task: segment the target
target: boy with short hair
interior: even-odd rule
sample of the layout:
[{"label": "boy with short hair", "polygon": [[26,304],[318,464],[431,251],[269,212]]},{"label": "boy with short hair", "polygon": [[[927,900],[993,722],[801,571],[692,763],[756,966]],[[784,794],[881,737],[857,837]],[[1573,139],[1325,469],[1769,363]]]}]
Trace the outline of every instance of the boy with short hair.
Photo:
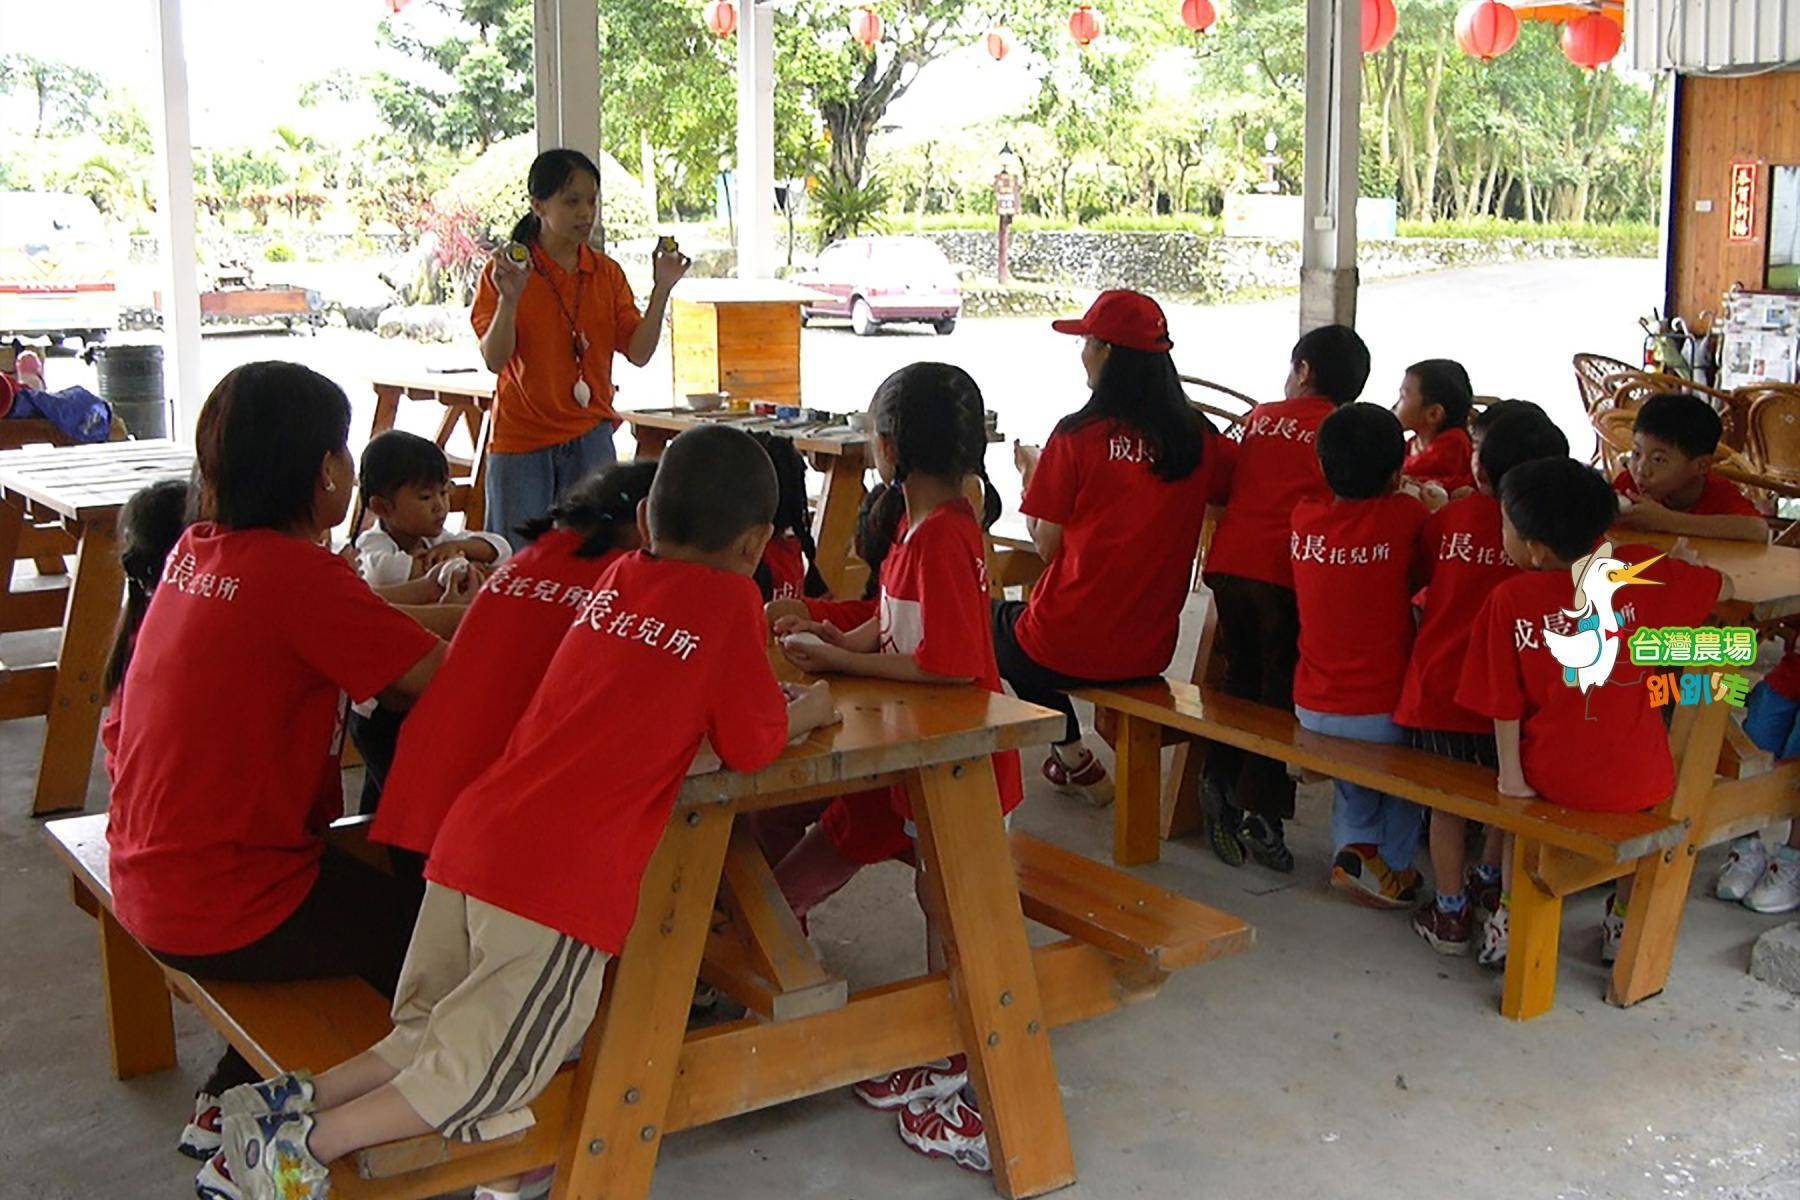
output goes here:
[{"label": "boy with short hair", "polygon": [[[1508,470],[1501,487],[1504,543],[1508,554],[1524,571],[1495,588],[1477,617],[1455,698],[1459,705],[1494,720],[1499,792],[1586,810],[1624,812],[1647,810],[1669,797],[1676,782],[1666,730],[1643,685],[1651,670],[1633,666],[1625,646],[1636,627],[1695,626],[1730,592],[1730,581],[1715,570],[1664,556],[1648,546],[1601,542],[1617,511],[1613,491],[1595,469],[1567,458],[1545,458]],[[1562,666],[1550,647],[1584,636],[1595,640],[1597,664],[1613,653],[1612,671],[1603,679]],[[1479,962],[1501,964],[1506,953],[1506,897],[1486,925]],[[1629,878],[1625,879],[1602,927],[1602,960],[1609,961],[1622,934]]]},{"label": "boy with short hair", "polygon": [[[1504,551],[1498,490],[1507,474],[1518,465],[1540,458],[1568,456],[1567,437],[1539,411],[1524,409],[1506,414],[1486,432],[1475,466],[1476,491],[1436,511],[1421,530],[1420,554],[1425,590],[1420,622],[1394,721],[1406,729],[1412,745],[1454,760],[1496,767],[1492,721],[1455,703],[1471,623],[1495,587],[1519,572]],[[1435,808],[1430,814],[1429,846],[1437,895],[1417,910],[1412,926],[1439,954],[1468,955],[1473,923],[1497,910],[1501,890],[1500,839],[1489,834],[1481,861],[1465,873],[1465,819]]]},{"label": "boy with short hair", "polygon": [[[1313,448],[1318,428],[1327,416],[1358,399],[1370,373],[1370,353],[1360,337],[1348,326],[1332,325],[1307,332],[1294,345],[1282,401],[1256,406],[1246,417],[1225,508],[1210,545],[1203,578],[1211,592],[1227,662],[1223,690],[1228,694],[1291,711],[1299,629],[1289,548],[1294,506],[1304,498],[1330,496]],[[1216,854],[1229,865],[1242,865],[1246,853],[1273,870],[1291,872],[1295,862],[1285,842],[1283,820],[1293,817],[1295,788],[1284,763],[1216,744],[1209,751],[1203,785],[1208,800],[1210,841]]]},{"label": "boy with short hair", "polygon": [[[640,881],[703,737],[730,769],[758,771],[775,758],[791,735],[834,720],[830,694],[822,682],[786,703],[767,660],[760,595],[752,577],[772,529],[778,487],[767,454],[744,432],[716,425],[685,432],[668,446],[639,519],[648,548],[623,557],[597,580],[500,759],[460,794],[436,839],[426,873],[428,888],[396,994],[393,1032],[375,1047],[314,1079],[291,1073],[222,1097],[224,1150],[207,1169],[227,1176],[225,1189],[203,1171],[200,1193],[260,1200],[317,1200],[328,1193],[328,1163],[363,1147],[438,1130],[448,1139],[491,1140],[530,1126],[528,1107],[594,1019],[608,958],[618,953],[635,918]],[[516,1180],[487,1186],[494,1197],[516,1194]]]},{"label": "boy with short hair", "polygon": [[[1397,491],[1405,449],[1401,424],[1391,412],[1372,404],[1351,404],[1331,414],[1318,428],[1317,457],[1332,497],[1303,499],[1293,510],[1290,550],[1300,627],[1294,689],[1295,712],[1302,727],[1319,733],[1378,743],[1403,744],[1406,733],[1391,719],[1405,675],[1414,633],[1410,598],[1416,587],[1419,534],[1430,514],[1416,498]],[[1329,880],[1358,903],[1380,908],[1408,907],[1416,895],[1420,874],[1411,865],[1420,835],[1420,814],[1416,805],[1340,779],[1336,783],[1331,822],[1335,855]]]},{"label": "boy with short hair", "polygon": [[1646,398],[1636,412],[1628,467],[1613,479],[1614,490],[1631,502],[1614,522],[1624,528],[1708,537],[1767,542],[1769,526],[1744,494],[1733,483],[1711,473],[1724,427],[1718,412],[1704,400],[1689,393],[1663,393]]}]

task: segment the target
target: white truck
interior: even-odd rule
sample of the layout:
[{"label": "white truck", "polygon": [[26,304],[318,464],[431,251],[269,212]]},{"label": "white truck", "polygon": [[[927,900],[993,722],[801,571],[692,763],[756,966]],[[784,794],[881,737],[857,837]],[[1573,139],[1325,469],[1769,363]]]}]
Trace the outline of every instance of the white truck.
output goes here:
[{"label": "white truck", "polygon": [[53,345],[73,336],[90,345],[101,340],[119,321],[116,267],[120,253],[93,204],[87,197],[73,194],[0,191],[0,337],[48,338]]}]

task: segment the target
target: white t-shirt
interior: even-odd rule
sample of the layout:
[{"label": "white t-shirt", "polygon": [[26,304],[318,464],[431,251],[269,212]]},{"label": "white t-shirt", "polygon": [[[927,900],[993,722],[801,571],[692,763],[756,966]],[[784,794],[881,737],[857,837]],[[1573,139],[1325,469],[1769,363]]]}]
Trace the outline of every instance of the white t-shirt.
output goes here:
[{"label": "white t-shirt", "polygon": [[[414,556],[400,548],[391,535],[377,525],[363,533],[356,541],[359,558],[359,573],[370,586],[384,586],[406,582],[412,575]],[[428,549],[447,542],[472,538],[481,540],[493,547],[496,553],[495,564],[505,561],[511,554],[510,544],[502,535],[483,531],[445,531],[433,538],[426,539],[423,544]]]}]

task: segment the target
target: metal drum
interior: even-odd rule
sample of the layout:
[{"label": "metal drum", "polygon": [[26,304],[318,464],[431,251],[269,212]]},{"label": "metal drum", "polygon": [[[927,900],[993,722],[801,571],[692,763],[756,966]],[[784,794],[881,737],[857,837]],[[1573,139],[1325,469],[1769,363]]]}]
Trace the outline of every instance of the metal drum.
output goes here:
[{"label": "metal drum", "polygon": [[168,406],[164,390],[163,347],[152,344],[110,344],[96,348],[99,394],[112,405],[113,413],[122,420],[133,437],[141,439],[168,437]]}]

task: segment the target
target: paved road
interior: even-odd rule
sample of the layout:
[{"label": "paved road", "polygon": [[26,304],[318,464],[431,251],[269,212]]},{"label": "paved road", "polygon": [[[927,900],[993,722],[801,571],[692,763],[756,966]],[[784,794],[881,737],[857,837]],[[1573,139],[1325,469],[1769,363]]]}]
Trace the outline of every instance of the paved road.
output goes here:
[{"label": "paved road", "polygon": [[[1571,354],[1585,349],[1635,361],[1642,343],[1635,318],[1659,300],[1659,266],[1650,260],[1582,260],[1522,263],[1446,271],[1368,285],[1362,290],[1358,326],[1372,348],[1374,366],[1366,398],[1389,404],[1407,364],[1425,357],[1454,357],[1468,366],[1479,393],[1530,398],[1544,405],[1567,431],[1577,454],[1592,446],[1569,366]],[[807,404],[841,410],[863,407],[884,375],[908,362],[934,358],[961,364],[977,378],[1006,435],[1040,442],[1060,417],[1080,406],[1084,398],[1075,340],[1054,334],[1042,319],[967,320],[949,337],[904,326],[861,340],[842,328],[812,328],[803,335],[803,375]],[[1296,301],[1292,297],[1249,304],[1169,307],[1177,360],[1182,369],[1267,399],[1277,397],[1297,325]],[[474,346],[424,346],[333,328],[318,335],[213,335],[204,340],[202,377],[209,384],[235,364],[268,357],[306,362],[341,382],[357,407],[356,430],[364,429],[372,400],[367,381],[375,372],[474,361]],[[670,369],[665,348],[645,369],[618,366],[623,405],[649,407],[668,404]],[[1018,493],[1009,452],[997,446],[989,458],[993,475],[1012,508]],[[75,361],[58,359],[51,364],[53,386],[92,381],[92,374]],[[199,405],[190,405],[182,416],[189,425]]]}]

